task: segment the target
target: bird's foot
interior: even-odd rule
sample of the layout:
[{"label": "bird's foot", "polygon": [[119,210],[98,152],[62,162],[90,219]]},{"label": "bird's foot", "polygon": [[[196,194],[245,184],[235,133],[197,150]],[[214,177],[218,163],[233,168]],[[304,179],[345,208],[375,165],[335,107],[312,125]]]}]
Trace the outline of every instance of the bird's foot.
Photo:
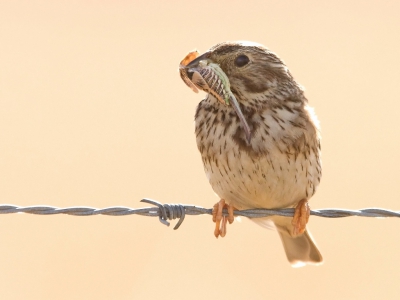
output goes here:
[{"label": "bird's foot", "polygon": [[306,199],[303,199],[297,204],[292,221],[293,229],[293,233],[292,231],[293,236],[297,236],[303,233],[304,233],[310,214],[310,208]]},{"label": "bird's foot", "polygon": [[[231,205],[226,204],[224,199],[221,199],[220,201],[213,206],[212,216],[213,220],[216,224],[214,234],[217,239],[219,236],[224,237],[226,234],[226,226],[228,220],[230,225],[234,222],[234,217],[233,213],[234,207]],[[222,215],[223,209],[227,207],[228,213],[230,215],[226,216]]]}]

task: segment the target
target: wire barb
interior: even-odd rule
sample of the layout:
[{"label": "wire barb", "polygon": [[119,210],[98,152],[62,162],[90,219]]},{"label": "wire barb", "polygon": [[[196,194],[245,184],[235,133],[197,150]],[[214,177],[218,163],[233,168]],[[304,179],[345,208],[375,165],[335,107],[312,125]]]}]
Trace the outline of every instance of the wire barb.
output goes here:
[{"label": "wire barb", "polygon": [[[0,205],[0,214],[23,213],[43,215],[65,214],[79,216],[101,215],[118,216],[131,215],[135,214],[144,216],[159,217],[160,222],[167,226],[171,225],[168,220],[180,219],[174,227],[174,230],[178,229],[187,215],[200,215],[205,214],[212,215],[212,209],[209,209],[193,205],[181,204],[163,204],[157,201],[150,199],[142,199],[141,202],[149,203],[156,207],[133,208],[125,207],[110,207],[101,209],[89,207],[73,207],[61,208],[43,205],[23,207],[6,204]],[[328,218],[338,218],[354,216],[365,217],[373,217],[378,218],[395,217],[400,218],[400,211],[396,211],[379,208],[367,208],[358,210],[334,209],[327,209],[311,210],[311,215]],[[294,212],[294,208],[288,208],[284,209],[260,209],[234,210],[234,216],[242,216],[250,218],[258,218],[276,215],[289,217],[293,217]],[[228,211],[224,208],[223,215],[228,216]]]},{"label": "wire barb", "polygon": [[170,224],[167,220],[167,219],[172,220],[178,218],[180,219],[173,229],[177,230],[184,220],[185,216],[185,207],[181,204],[163,204],[157,201],[150,199],[144,198],[139,202],[143,202],[155,205],[159,208],[159,219],[161,223],[167,226],[171,225]]}]

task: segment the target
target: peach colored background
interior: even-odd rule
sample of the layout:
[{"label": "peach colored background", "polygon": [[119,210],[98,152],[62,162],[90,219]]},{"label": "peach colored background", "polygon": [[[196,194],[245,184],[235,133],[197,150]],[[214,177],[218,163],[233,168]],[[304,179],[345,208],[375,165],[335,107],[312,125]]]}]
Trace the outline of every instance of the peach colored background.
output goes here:
[{"label": "peach colored background", "polygon": [[[177,72],[178,62],[193,48],[204,51],[216,43],[227,40],[249,40],[264,44],[283,58],[298,81],[307,88],[306,94],[321,120],[323,141],[323,181],[311,204],[313,208],[335,207],[353,209],[373,206],[399,210],[400,66],[400,1],[250,1],[219,2],[209,1],[0,1],[0,202],[24,206],[42,204],[62,207],[80,205],[98,207],[117,206],[140,207],[139,199],[149,197],[167,203],[190,203],[208,207],[218,200],[208,185],[195,144],[193,118],[196,105],[204,95],[195,94],[182,83]],[[292,269],[287,262],[277,233],[261,229],[246,219],[229,226],[227,238],[217,240],[212,236],[213,226],[209,216],[188,217],[178,232],[161,225],[156,218],[95,216],[91,217],[14,215],[0,215],[0,299],[254,299],[398,299],[400,294],[400,220],[363,218],[327,219],[312,217],[309,226],[325,258],[324,266]]]}]

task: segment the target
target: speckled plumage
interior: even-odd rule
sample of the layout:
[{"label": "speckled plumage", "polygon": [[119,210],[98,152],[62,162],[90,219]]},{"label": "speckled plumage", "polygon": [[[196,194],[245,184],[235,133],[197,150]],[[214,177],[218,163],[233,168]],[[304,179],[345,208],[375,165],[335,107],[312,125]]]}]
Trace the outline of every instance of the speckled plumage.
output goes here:
[{"label": "speckled plumage", "polygon": [[[246,139],[242,124],[232,107],[223,104],[210,94],[198,105],[195,117],[195,130],[197,143],[209,182],[217,195],[238,209],[261,208],[280,208],[295,207],[300,200],[312,197],[321,179],[320,138],[317,120],[313,110],[309,107],[302,88],[293,78],[284,63],[273,53],[261,45],[244,43],[233,43],[229,42],[216,45],[207,52],[207,60],[218,64],[229,79],[232,91],[239,103],[244,116],[252,132],[250,143]],[[294,265],[302,265],[306,263],[320,263],[322,258],[307,231],[298,237],[293,234],[290,218],[280,217],[261,218],[252,220],[265,227],[275,227],[280,234],[289,261]],[[240,54],[249,57],[249,63],[242,67],[235,66],[235,60]]]}]

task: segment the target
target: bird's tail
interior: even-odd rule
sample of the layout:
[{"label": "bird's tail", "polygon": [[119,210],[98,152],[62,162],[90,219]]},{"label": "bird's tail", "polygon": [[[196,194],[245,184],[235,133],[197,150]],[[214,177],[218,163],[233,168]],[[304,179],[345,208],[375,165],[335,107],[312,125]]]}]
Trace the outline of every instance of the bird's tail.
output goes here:
[{"label": "bird's tail", "polygon": [[317,265],[322,263],[323,259],[311,235],[306,229],[304,233],[296,237],[292,236],[293,227],[291,223],[292,219],[287,217],[277,216],[273,216],[265,218],[253,218],[252,221],[263,227],[270,229],[275,229],[279,233],[287,258],[293,267],[300,267],[308,264]]},{"label": "bird's tail", "polygon": [[322,256],[314,242],[312,237],[307,230],[301,235],[296,237],[291,236],[286,232],[278,231],[281,239],[286,253],[287,258],[293,267],[300,267],[306,264],[312,264],[316,265],[321,264],[323,260]]}]

